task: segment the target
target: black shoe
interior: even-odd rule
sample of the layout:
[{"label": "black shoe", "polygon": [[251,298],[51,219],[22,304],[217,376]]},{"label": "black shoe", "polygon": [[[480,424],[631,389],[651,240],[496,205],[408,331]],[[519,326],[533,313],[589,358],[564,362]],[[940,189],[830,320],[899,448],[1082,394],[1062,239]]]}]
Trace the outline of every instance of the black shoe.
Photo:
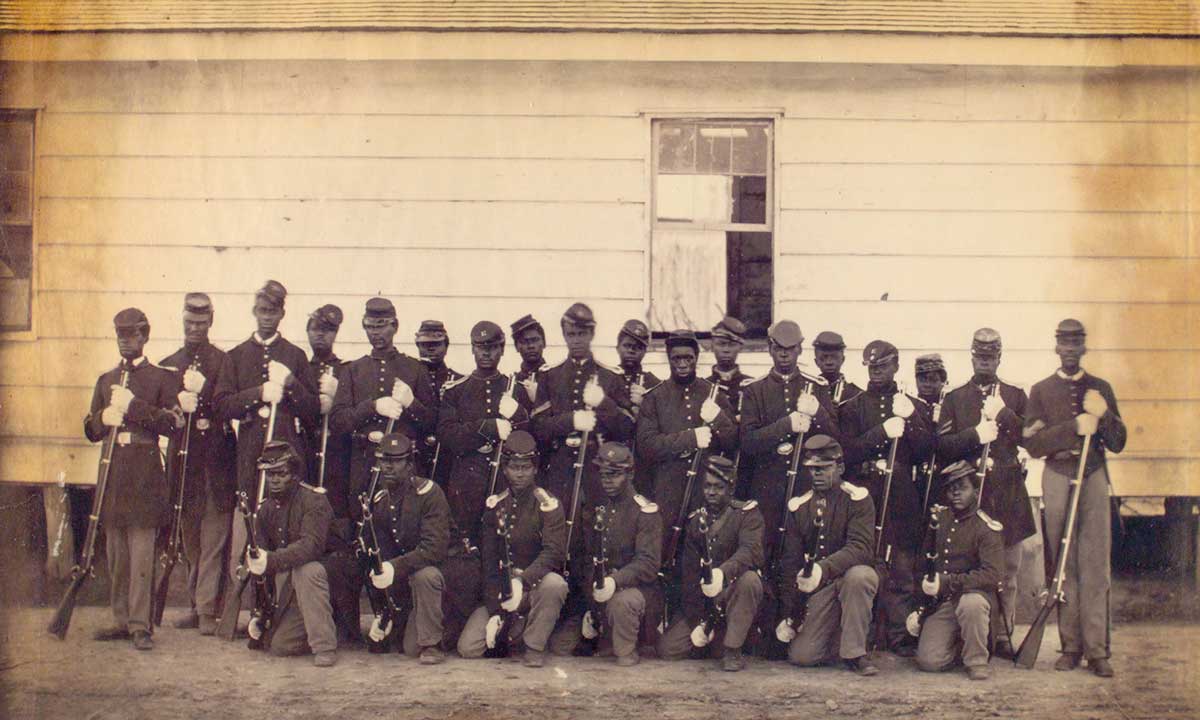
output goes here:
[{"label": "black shoe", "polygon": [[899,657],[910,658],[915,657],[917,650],[916,645],[909,643],[905,643],[899,645],[894,648],[893,653]]},{"label": "black shoe", "polygon": [[1056,671],[1068,671],[1073,670],[1079,666],[1081,657],[1078,653],[1062,653],[1053,666]]},{"label": "black shoe", "polygon": [[1015,658],[1016,654],[1010,641],[1006,639],[1002,639],[995,642],[994,647],[993,656],[1002,659],[1011,660]]},{"label": "black shoe", "polygon": [[140,630],[134,632],[132,636],[132,643],[134,648],[141,651],[146,651],[154,649],[154,643],[149,633],[145,631]]},{"label": "black shoe", "polygon": [[843,660],[846,668],[861,676],[867,677],[877,675],[878,671],[877,667],[872,663],[866,655],[855,658]]},{"label": "black shoe", "polygon": [[1114,676],[1114,671],[1109,661],[1105,658],[1092,658],[1088,660],[1088,667],[1096,676],[1104,678],[1110,678]]},{"label": "black shoe", "polygon": [[172,624],[175,629],[196,629],[200,627],[200,620],[199,615],[195,612],[190,612],[176,619]]},{"label": "black shoe", "polygon": [[93,639],[97,641],[109,641],[126,640],[130,639],[131,635],[129,631],[126,627],[112,627],[96,631],[93,635]]},{"label": "black shoe", "polygon": [[742,671],[746,666],[740,647],[738,648],[726,648],[722,657],[721,666],[723,671],[732,672]]}]

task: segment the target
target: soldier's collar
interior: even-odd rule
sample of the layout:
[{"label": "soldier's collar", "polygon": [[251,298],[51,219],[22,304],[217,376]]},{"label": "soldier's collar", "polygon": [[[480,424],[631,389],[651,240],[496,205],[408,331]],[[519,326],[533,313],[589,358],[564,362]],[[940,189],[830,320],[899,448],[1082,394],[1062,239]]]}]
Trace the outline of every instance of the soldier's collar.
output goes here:
[{"label": "soldier's collar", "polygon": [[1085,373],[1084,369],[1082,367],[1073,375],[1066,374],[1061,368],[1056,371],[1056,375],[1063,380],[1078,381],[1082,379]]},{"label": "soldier's collar", "polygon": [[256,330],[252,335],[252,339],[258,344],[262,346],[272,346],[282,335],[277,331],[269,338],[263,339]]},{"label": "soldier's collar", "polygon": [[740,370],[739,366],[736,363],[729,371],[723,371],[716,365],[711,366],[713,375],[724,381],[728,381],[736,377]]},{"label": "soldier's collar", "polygon": [[537,362],[531,363],[522,360],[520,368],[523,371],[533,371],[542,369],[546,364],[543,358],[539,358]]},{"label": "soldier's collar", "polygon": [[147,365],[148,361],[144,354],[132,360],[126,360],[122,357],[121,366],[131,369],[139,369]]},{"label": "soldier's collar", "polygon": [[577,367],[582,367],[592,362],[593,358],[590,352],[586,357],[579,359],[568,357],[569,362],[573,365]]},{"label": "soldier's collar", "polygon": [[384,350],[378,350],[374,348],[370,351],[370,357],[378,360],[381,359],[388,359],[399,355],[399,352],[393,344]]},{"label": "soldier's collar", "polygon": [[785,383],[789,382],[800,377],[800,370],[798,365],[792,372],[786,375],[782,374],[775,367],[771,367],[770,374],[773,378]]}]

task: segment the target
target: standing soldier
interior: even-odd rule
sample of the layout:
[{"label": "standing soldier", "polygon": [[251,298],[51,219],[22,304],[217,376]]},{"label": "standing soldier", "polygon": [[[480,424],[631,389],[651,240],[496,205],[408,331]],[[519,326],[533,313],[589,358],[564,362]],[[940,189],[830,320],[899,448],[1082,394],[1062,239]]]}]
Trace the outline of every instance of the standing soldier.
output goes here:
[{"label": "standing soldier", "polygon": [[[331,434],[351,434],[352,447],[349,489],[350,497],[357,498],[366,488],[375,458],[375,449],[390,421],[394,421],[393,431],[404,434],[416,444],[435,431],[437,412],[437,396],[430,375],[422,363],[398,351],[393,344],[398,325],[395,309],[390,300],[374,296],[366,302],[362,326],[372,347],[370,353],[350,363],[338,384],[330,420]],[[357,517],[355,504],[351,503],[350,513]]]},{"label": "standing soldier", "polygon": [[947,374],[942,357],[937,352],[916,357],[914,365],[914,374],[918,393],[917,396],[926,406],[931,407],[942,401],[947,380]]},{"label": "standing soldier", "polygon": [[115,625],[95,632],[95,640],[106,641],[130,639],[137,650],[153,649],[151,618],[156,536],[159,528],[168,523],[169,492],[159,452],[159,436],[168,435],[183,427],[183,415],[178,409],[180,386],[175,374],[151,364],[142,354],[151,328],[142,310],[129,307],[116,314],[114,322],[121,363],[98,378],[84,426],[85,437],[92,442],[104,440],[114,428],[116,433],[100,521],[104,530],[110,580],[110,603]]},{"label": "standing soldier", "polygon": [[[660,380],[651,372],[643,371],[642,362],[647,351],[651,336],[648,328],[644,322],[636,319],[630,319],[625,322],[618,334],[616,348],[620,363],[618,371],[630,403],[629,409],[635,420],[647,392],[659,384]],[[637,492],[652,496],[652,477],[644,466],[635,467],[634,485]],[[629,444],[636,455],[637,451],[635,442],[631,440]]]},{"label": "standing soldier", "polygon": [[932,431],[925,416],[915,413],[915,399],[899,391],[894,379],[899,367],[899,354],[895,346],[883,340],[874,340],[864,348],[863,362],[868,368],[869,384],[864,392],[842,403],[839,413],[848,476],[869,490],[877,513],[876,528],[882,527],[875,537],[876,560],[888,568],[878,598],[886,618],[886,630],[891,649],[899,654],[911,656],[915,649],[905,624],[913,596],[913,569],[923,527],[920,496],[913,480],[913,466],[928,456],[932,447]]},{"label": "standing soldier", "polygon": [[[739,319],[727,315],[712,328],[710,348],[716,360],[707,379],[718,386],[719,392],[729,407],[734,410],[734,423],[740,423],[743,391],[755,379],[742,372],[738,364],[738,357],[745,343],[746,327]],[[728,455],[734,459],[737,482],[734,495],[739,498],[749,497],[753,467],[750,457],[744,457],[736,446]]]},{"label": "standing soldier", "polygon": [[525,388],[527,401],[531,406],[536,399],[540,375],[549,369],[544,360],[544,352],[546,344],[545,331],[541,324],[530,315],[526,315],[511,324],[512,339],[521,359],[520,369],[516,374],[516,381]]},{"label": "standing soldier", "polygon": [[938,502],[932,495],[938,470],[935,465],[944,466],[948,463],[939,452],[939,442],[938,431],[946,395],[947,374],[940,353],[917,356],[914,364],[919,403],[915,403],[915,411],[934,432],[931,438],[931,445],[928,457],[914,467],[914,481],[919,495],[922,499],[922,514],[927,515],[928,506],[933,502]]},{"label": "standing soldier", "polygon": [[682,612],[658,642],[658,656],[663,659],[676,660],[686,657],[692,650],[709,647],[720,635],[722,642],[709,651],[721,658],[723,670],[735,672],[745,668],[742,647],[753,624],[763,593],[762,579],[758,573],[764,562],[762,547],[763,521],[755,501],[742,502],[733,499],[734,463],[721,455],[708,458],[703,486],[704,505],[693,512],[688,521],[682,566]]},{"label": "standing soldier", "polygon": [[780,617],[775,636],[788,645],[788,661],[801,666],[814,666],[828,661],[833,655],[835,638],[837,642],[837,655],[850,670],[868,677],[878,672],[865,653],[873,601],[878,587],[878,576],[873,566],[873,541],[874,505],[866,489],[843,481],[843,451],[835,439],[820,434],[806,441],[804,465],[812,471],[812,490],[789,500],[788,510],[791,515],[787,528],[779,587]]},{"label": "standing soldier", "polygon": [[[558,500],[537,485],[537,449],[535,439],[525,431],[513,431],[503,448],[502,463],[508,489],[487,498],[480,544],[484,570],[484,605],[476,609],[468,620],[458,643],[459,654],[465,658],[480,658],[487,648],[506,645],[509,638],[519,641],[525,646],[524,664],[530,667],[543,667],[546,644],[557,622],[568,592],[568,585],[561,574],[566,556],[566,525],[562,507]],[[523,630],[517,634],[518,618],[523,618]],[[506,632],[509,637],[497,637]]]},{"label": "standing soldier", "polygon": [[[537,399],[532,414],[532,432],[543,451],[549,454],[545,476],[546,488],[552,495],[563,500],[568,518],[575,503],[591,502],[601,497],[598,473],[586,457],[592,456],[602,440],[625,441],[633,437],[634,419],[625,408],[629,405],[622,381],[611,369],[598,363],[592,356],[591,345],[595,330],[595,322],[591,309],[583,303],[574,303],[561,318],[561,326],[568,350],[568,359],[542,374],[537,390]],[[583,458],[581,498],[572,497],[576,462]]]},{"label": "standing soldier", "polygon": [[[321,416],[318,423],[310,429],[311,460],[308,475],[311,484],[325,488],[335,519],[349,518],[349,480],[351,445],[349,435],[329,433],[329,420],[339,381],[349,364],[334,353],[333,349],[343,318],[341,308],[327,303],[310,314],[306,329],[309,343],[312,353],[309,364],[318,380],[320,411]],[[322,447],[324,447],[324,474],[321,476]]]},{"label": "standing soldier", "polygon": [[[428,370],[435,389],[439,404],[449,384],[462,378],[463,374],[456,371],[446,365],[445,360],[449,345],[448,335],[443,322],[436,320],[424,320],[420,325],[415,335],[415,340],[420,360]],[[434,481],[444,488],[449,477],[451,466],[450,458],[443,457],[439,443],[435,433],[436,427],[430,429],[418,451],[419,464]]]},{"label": "standing soldier", "polygon": [[[234,392],[225,397],[219,410],[223,420],[238,420],[237,473],[238,489],[250,498],[252,512],[258,497],[258,461],[269,433],[276,439],[286,442],[303,455],[308,446],[300,430],[320,417],[317,383],[304,351],[281,336],[277,329],[285,313],[286,290],[278,281],[268,280],[256,294],[253,310],[257,328],[250,338],[236,346],[229,353],[234,369]],[[230,570],[237,567],[246,544],[245,527],[239,512],[235,511],[232,532]],[[275,425],[267,427],[273,417]],[[236,612],[239,608],[224,608]]]},{"label": "standing soldier", "polygon": [[[1013,657],[1010,635],[1015,619],[1017,580],[1022,556],[1021,541],[1036,534],[1036,527],[1021,465],[1017,452],[1025,420],[1027,398],[1023,389],[999,379],[996,374],[1001,361],[1001,337],[992,328],[982,328],[973,335],[971,351],[974,374],[972,380],[947,393],[938,424],[938,457],[944,466],[958,460],[967,460],[975,466],[980,477],[979,506],[1003,525],[1004,576],[993,628],[996,655],[1007,658]],[[980,464],[986,446],[988,455],[985,467]]]},{"label": "standing soldier", "polygon": [[918,665],[925,672],[941,672],[954,666],[959,647],[968,676],[973,680],[989,679],[987,642],[990,616],[997,588],[1002,580],[1003,555],[1000,524],[978,508],[979,475],[971,463],[961,460],[946,466],[941,475],[947,489],[949,507],[935,506],[937,530],[929,535],[925,553],[934,558],[933,573],[922,578],[921,585],[924,601],[931,612],[922,621],[920,612],[909,620],[919,630]]},{"label": "standing soldier", "polygon": [[187,475],[183,483],[181,533],[188,564],[188,587],[191,604],[189,613],[175,621],[174,627],[184,629],[199,628],[201,635],[214,635],[222,591],[236,485],[236,438],[228,422],[219,417],[218,408],[233,388],[235,371],[230,357],[210,343],[208,336],[214,313],[210,298],[205,293],[188,293],[183,302],[184,347],[160,362],[163,368],[173,372],[184,391],[178,396],[181,409],[190,418]]},{"label": "standing soldier", "polygon": [[1087,350],[1085,326],[1075,319],[1062,320],[1056,330],[1056,350],[1062,365],[1054,374],[1032,386],[1024,427],[1025,446],[1034,458],[1047,458],[1042,480],[1046,515],[1045,533],[1048,546],[1059,549],[1064,530],[1069,494],[1079,463],[1085,437],[1091,436],[1080,492],[1076,530],[1067,563],[1066,601],[1059,605],[1058,625],[1063,651],[1054,668],[1071,671],[1085,655],[1090,669],[1098,676],[1111,678],[1109,596],[1110,584],[1111,522],[1106,452],[1121,453],[1128,437],[1113,390],[1107,382],[1084,371],[1079,362]]},{"label": "standing soldier", "polygon": [[248,633],[273,655],[286,656],[313,653],[314,666],[323,667],[335,665],[337,641],[330,600],[328,579],[325,568],[320,561],[326,545],[332,512],[327,499],[299,482],[305,463],[299,454],[285,441],[272,441],[264,447],[257,466],[267,478],[267,495],[256,515],[256,535],[263,545],[256,558],[247,552],[246,566],[253,575],[267,575],[274,586],[273,622],[264,634],[257,617],[252,619]]},{"label": "standing soldier", "polygon": [[840,334],[830,331],[823,331],[817,335],[813,343],[814,353],[814,361],[830,389],[830,394],[835,407],[853,398],[862,392],[862,389],[845,377],[841,370],[844,364],[845,356],[844,351],[846,346],[843,338]]},{"label": "standing soldier", "polygon": [[655,504],[635,493],[631,483],[634,464],[632,453],[622,443],[606,442],[599,449],[593,463],[599,470],[601,495],[590,500],[582,513],[583,531],[572,540],[571,571],[579,576],[589,609],[582,618],[569,618],[554,634],[551,644],[557,654],[569,654],[577,646],[581,636],[599,641],[615,654],[617,666],[628,667],[639,663],[638,640],[644,626],[657,627],[662,600],[657,575],[661,565],[662,521]]},{"label": "standing soldier", "polygon": [[452,468],[445,489],[456,529],[474,546],[478,544],[480,521],[491,480],[499,470],[494,465],[497,446],[507,441],[514,428],[525,426],[529,414],[516,400],[510,378],[500,373],[497,369],[505,348],[505,337],[499,326],[489,321],[481,321],[472,328],[470,336],[476,367],[470,376],[446,384],[439,418],[437,436],[444,462]]}]

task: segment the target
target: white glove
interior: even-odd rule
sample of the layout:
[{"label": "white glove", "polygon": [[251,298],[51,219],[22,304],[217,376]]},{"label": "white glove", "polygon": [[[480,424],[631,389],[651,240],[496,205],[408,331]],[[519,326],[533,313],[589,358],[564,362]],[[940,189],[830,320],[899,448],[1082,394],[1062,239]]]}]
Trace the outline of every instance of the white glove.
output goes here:
[{"label": "white glove", "polygon": [[700,648],[706,647],[713,639],[715,635],[715,631],[711,631],[705,632],[704,624],[699,624],[693,628],[690,637],[693,646]]},{"label": "white glove", "polygon": [[911,416],[914,411],[914,407],[908,396],[903,393],[897,393],[893,396],[892,409],[893,415],[905,419]]},{"label": "white glove", "polygon": [[520,578],[514,577],[511,580],[511,598],[505,601],[500,604],[501,609],[507,612],[515,612],[520,605],[523,595],[523,583]]},{"label": "white glove", "polygon": [[716,401],[711,399],[706,399],[700,409],[700,418],[706,423],[712,423],[719,415],[720,411],[720,407]]},{"label": "white glove", "polygon": [[378,574],[372,571],[369,575],[373,586],[378,589],[385,589],[391,586],[394,582],[395,572],[394,568],[390,562],[386,561],[382,563],[382,572]]},{"label": "white glove", "polygon": [[247,568],[252,574],[261,576],[265,574],[267,567],[267,561],[268,551],[260,549],[257,554],[257,557],[251,554],[247,548],[246,563]]},{"label": "white glove", "polygon": [[883,422],[884,431],[889,439],[896,439],[903,435],[905,427],[905,422],[902,418],[894,416]]},{"label": "white glove", "polygon": [[108,406],[101,412],[101,422],[107,427],[118,427],[124,423],[124,414],[113,406]]},{"label": "white glove", "polygon": [[512,431],[512,426],[511,421],[501,418],[495,420],[497,435],[501,441],[506,441],[511,433]]},{"label": "white glove", "polygon": [[593,589],[593,599],[598,603],[604,603],[613,597],[616,591],[616,584],[614,579],[610,576],[604,578],[602,586],[598,589]]},{"label": "white glove", "polygon": [[583,397],[583,401],[586,406],[590,408],[596,407],[603,402],[605,395],[604,391],[597,382],[590,381],[584,386]]},{"label": "white glove", "polygon": [[375,399],[375,412],[380,415],[394,420],[399,418],[402,414],[404,409],[400,402],[393,397],[385,396]]},{"label": "white glove", "polygon": [[192,413],[196,412],[198,405],[198,394],[184,390],[177,395],[177,400],[181,409],[185,413]]},{"label": "white glove", "polygon": [[711,570],[712,578],[712,583],[706,584],[701,580],[701,588],[705,597],[712,598],[716,597],[721,593],[724,588],[724,580],[723,571],[717,567]]},{"label": "white glove", "polygon": [[263,633],[263,631],[260,619],[256,616],[252,616],[247,627],[247,632],[250,638],[254,640],[261,640]]},{"label": "white glove", "polygon": [[784,619],[779,622],[776,628],[775,634],[778,640],[783,643],[789,643],[796,637],[796,631],[787,619]]},{"label": "white glove", "polygon": [[789,418],[792,432],[797,433],[807,433],[811,427],[812,417],[799,411],[795,411],[789,414]]},{"label": "white glove", "polygon": [[818,564],[813,564],[812,575],[805,577],[802,572],[797,574],[797,588],[802,592],[807,593],[811,593],[817,589],[821,582],[823,575],[822,567]]},{"label": "white glove", "polygon": [[1090,389],[1085,392],[1083,403],[1083,407],[1085,412],[1101,419],[1108,412],[1108,403],[1100,392],[1094,389]]},{"label": "white glove", "polygon": [[979,443],[988,443],[992,442],[998,438],[998,424],[992,419],[984,419],[977,425],[975,429],[979,437]]},{"label": "white glove", "polygon": [[183,386],[186,391],[199,394],[202,390],[206,379],[204,375],[197,370],[189,367],[184,373],[183,378]]},{"label": "white glove", "polygon": [[397,379],[394,382],[391,396],[400,404],[402,408],[407,408],[413,403],[415,398],[412,388],[404,381]]},{"label": "white glove", "polygon": [[335,396],[337,391],[339,382],[333,374],[329,373],[321,373],[318,383],[319,391],[323,395]]},{"label": "white glove", "polygon": [[712,429],[706,426],[702,426],[694,428],[695,441],[698,449],[704,450],[710,446],[712,439]]},{"label": "white glove", "polygon": [[113,385],[111,388],[111,394],[110,405],[118,410],[123,414],[127,411],[134,396],[130,390],[119,385]]},{"label": "white glove", "polygon": [[500,615],[491,615],[485,626],[485,643],[487,648],[491,649],[495,647],[497,637],[502,626],[502,621]]},{"label": "white glove", "polygon": [[927,595],[933,597],[937,597],[940,591],[940,573],[935,573],[932,582],[927,576],[923,576],[921,584],[922,591]]},{"label": "white glove", "polygon": [[630,399],[632,404],[640,406],[644,399],[646,392],[646,388],[636,383],[630,386]]},{"label": "white glove", "polygon": [[590,610],[588,610],[582,618],[581,629],[581,635],[588,640],[592,640],[598,637],[599,633],[596,627]]},{"label": "white glove", "polygon": [[386,638],[390,633],[394,624],[390,618],[385,626],[381,627],[380,623],[381,617],[375,616],[372,621],[371,625],[368,632],[368,637],[375,642],[380,642]]},{"label": "white glove", "polygon": [[519,405],[515,399],[510,395],[505,395],[500,400],[498,406],[499,414],[506,419],[511,420],[519,409]]},{"label": "white glove", "polygon": [[282,401],[283,397],[283,386],[277,383],[268,381],[261,386],[262,401],[269,403],[278,403]]},{"label": "white glove", "polygon": [[796,411],[802,413],[811,417],[815,417],[819,410],[819,402],[815,395],[806,392],[800,395],[797,400]]},{"label": "white glove", "polygon": [[1088,413],[1083,413],[1076,416],[1076,430],[1077,434],[1084,436],[1094,435],[1098,431],[1099,418]]},{"label": "white glove", "polygon": [[920,633],[919,611],[913,611],[906,617],[906,629],[909,634],[914,637],[919,637]]},{"label": "white glove", "polygon": [[285,386],[292,373],[290,369],[285,365],[277,361],[271,361],[268,366],[268,377],[270,382]]},{"label": "white glove", "polygon": [[332,409],[333,403],[333,396],[325,394],[319,394],[320,412],[321,415],[328,415]]},{"label": "white glove", "polygon": [[988,396],[984,399],[982,411],[983,417],[988,420],[995,420],[1005,407],[1004,399],[998,394]]},{"label": "white glove", "polygon": [[594,430],[596,425],[596,416],[594,412],[590,410],[578,410],[573,412],[573,426],[576,431],[583,432],[590,432]]}]

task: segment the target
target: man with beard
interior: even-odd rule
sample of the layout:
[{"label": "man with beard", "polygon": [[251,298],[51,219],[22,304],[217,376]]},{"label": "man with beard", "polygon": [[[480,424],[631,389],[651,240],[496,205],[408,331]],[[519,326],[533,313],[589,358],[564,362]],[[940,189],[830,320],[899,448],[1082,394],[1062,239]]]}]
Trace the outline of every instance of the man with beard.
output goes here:
[{"label": "man with beard", "polygon": [[159,453],[159,436],[169,435],[183,427],[183,414],[178,409],[180,386],[175,374],[151,364],[142,354],[151,330],[145,314],[136,308],[126,308],[113,317],[121,362],[98,378],[84,426],[85,435],[90,442],[100,442],[115,432],[105,498],[100,511],[111,583],[110,602],[115,625],[95,632],[95,640],[106,641],[131,639],[136,650],[152,650],[151,624],[155,545],[158,528],[168,523],[169,503],[168,490]]},{"label": "man with beard", "polygon": [[[366,302],[362,324],[372,348],[370,353],[349,364],[338,384],[330,419],[331,434],[351,434],[352,447],[349,489],[350,497],[357,498],[366,488],[375,458],[375,449],[390,424],[394,432],[402,433],[416,444],[435,431],[438,405],[437,395],[429,373],[421,362],[398,351],[393,344],[398,325],[395,309],[390,300],[374,296]],[[351,502],[350,511],[357,518],[356,505]]]},{"label": "man with beard", "polygon": [[[311,484],[325,489],[336,519],[349,518],[349,480],[351,443],[348,435],[328,433],[328,424],[339,382],[349,364],[334,353],[333,349],[343,318],[342,310],[337,305],[325,304],[310,314],[306,328],[309,344],[312,351],[309,364],[318,380],[320,415],[319,422],[310,428],[309,441],[311,450],[308,477]],[[321,452],[324,438],[324,475],[321,475]]]},{"label": "man with beard", "polygon": [[1023,434],[1027,450],[1034,458],[1046,458],[1042,481],[1046,511],[1045,538],[1050,547],[1059,548],[1064,530],[1070,489],[1073,483],[1086,437],[1090,439],[1082,483],[1076,491],[1081,493],[1075,532],[1067,565],[1066,600],[1058,606],[1058,625],[1063,651],[1054,668],[1065,671],[1076,668],[1085,655],[1090,669],[1100,677],[1112,677],[1110,638],[1109,595],[1111,580],[1111,514],[1106,452],[1121,453],[1127,440],[1127,429],[1118,411],[1116,397],[1109,383],[1085,371],[1079,363],[1087,351],[1085,326],[1074,318],[1061,321],[1056,330],[1056,351],[1062,364],[1058,371],[1033,386],[1028,403]]},{"label": "man with beard", "polygon": [[[415,340],[420,360],[428,370],[435,389],[439,404],[450,384],[462,378],[463,374],[449,367],[445,362],[449,344],[448,335],[443,322],[436,320],[424,320],[420,325],[415,335]],[[436,426],[426,436],[418,452],[420,460],[419,465],[436,483],[444,489],[451,470],[452,461],[444,456],[435,433]]]},{"label": "man with beard", "polygon": [[[913,480],[913,466],[930,455],[932,447],[932,429],[923,415],[915,413],[915,399],[899,391],[894,379],[899,367],[899,354],[894,344],[875,339],[864,348],[863,362],[868,368],[869,383],[866,391],[840,405],[839,416],[848,477],[869,490],[878,516],[876,527],[882,526],[882,533],[876,533],[877,560],[887,568],[878,597],[882,610],[886,615],[886,630],[891,650],[909,656],[916,650],[904,624],[912,604],[914,563],[924,524],[921,512],[921,497]],[[889,467],[893,446],[895,451],[893,464]]]},{"label": "man with beard", "polygon": [[[996,655],[1010,659],[1014,655],[1010,635],[1015,622],[1017,580],[1022,556],[1021,541],[1036,534],[1036,526],[1021,464],[1017,452],[1022,436],[1027,400],[1024,390],[997,377],[1001,356],[1001,336],[992,328],[980,328],[973,336],[971,351],[974,373],[972,379],[946,395],[938,423],[938,458],[945,465],[961,459],[972,463],[981,477],[979,507],[1003,525],[1004,565],[1004,580],[993,627]],[[980,466],[985,446],[988,450],[987,467]]]},{"label": "man with beard", "polygon": [[[181,535],[188,567],[189,612],[174,622],[175,628],[186,629],[199,628],[201,635],[214,635],[223,584],[224,570],[235,498],[236,474],[236,438],[228,422],[219,417],[218,408],[234,386],[234,366],[228,355],[210,343],[208,337],[214,314],[210,298],[205,293],[188,293],[184,299],[183,318],[184,346],[160,363],[163,368],[174,373],[184,389],[177,399],[190,424],[188,439],[187,472],[182,491]],[[167,457],[175,457],[183,438],[176,435]],[[175,463],[174,470],[180,472],[182,463]],[[172,478],[174,486],[178,487],[178,478]]]},{"label": "man with beard", "polygon": [[442,448],[443,462],[452,467],[446,487],[446,492],[455,526],[473,546],[477,545],[484,502],[488,495],[496,447],[506,441],[515,428],[523,427],[528,422],[528,413],[513,396],[517,389],[510,387],[510,379],[497,369],[505,348],[505,337],[499,326],[489,321],[481,321],[472,328],[470,336],[476,368],[468,377],[446,384],[439,419],[437,436]]},{"label": "man with beard", "polygon": [[[717,386],[728,407],[733,408],[735,425],[741,421],[742,400],[744,389],[755,379],[742,372],[738,364],[738,357],[745,344],[746,327],[739,319],[727,315],[712,328],[710,347],[716,361],[707,380]],[[736,447],[729,455],[734,459],[737,481],[735,496],[741,498],[749,497],[753,465],[750,457],[742,454]]]},{"label": "man with beard", "polygon": [[[658,657],[670,660],[683,659],[695,650],[704,650],[721,659],[722,670],[734,672],[744,669],[742,647],[753,624],[763,593],[762,579],[757,572],[764,562],[762,549],[763,521],[755,501],[742,502],[733,499],[734,468],[732,461],[719,455],[708,458],[703,485],[704,504],[689,516],[681,566],[683,611],[672,623],[658,643]],[[704,576],[705,565],[709,570],[707,582]]]},{"label": "man with beard", "polygon": [[335,665],[337,641],[330,602],[328,577],[320,560],[326,544],[332,512],[326,498],[298,481],[305,463],[286,441],[272,441],[265,446],[258,462],[258,469],[266,474],[267,494],[256,515],[256,535],[261,547],[256,557],[246,552],[245,564],[253,575],[266,576],[274,586],[274,607],[271,626],[267,629],[261,628],[257,617],[252,618],[249,634],[274,656],[297,655],[312,651],[315,666],[326,667]]},{"label": "man with beard", "polygon": [[[509,640],[525,646],[524,664],[529,667],[543,667],[546,646],[567,597],[568,585],[561,574],[566,555],[566,525],[562,507],[558,500],[537,485],[537,448],[534,438],[525,431],[513,431],[503,448],[501,466],[509,488],[487,499],[480,544],[484,570],[484,605],[476,609],[468,620],[458,643],[459,654],[465,658],[481,658],[487,649],[506,646]],[[505,570],[511,577],[507,600],[503,595]],[[508,633],[508,637],[497,637],[501,633]]]},{"label": "man with beard", "polygon": [[814,361],[829,387],[832,401],[835,407],[861,393],[862,389],[845,377],[841,370],[844,364],[845,356],[844,352],[846,345],[841,335],[832,331],[822,331],[813,341]]}]

